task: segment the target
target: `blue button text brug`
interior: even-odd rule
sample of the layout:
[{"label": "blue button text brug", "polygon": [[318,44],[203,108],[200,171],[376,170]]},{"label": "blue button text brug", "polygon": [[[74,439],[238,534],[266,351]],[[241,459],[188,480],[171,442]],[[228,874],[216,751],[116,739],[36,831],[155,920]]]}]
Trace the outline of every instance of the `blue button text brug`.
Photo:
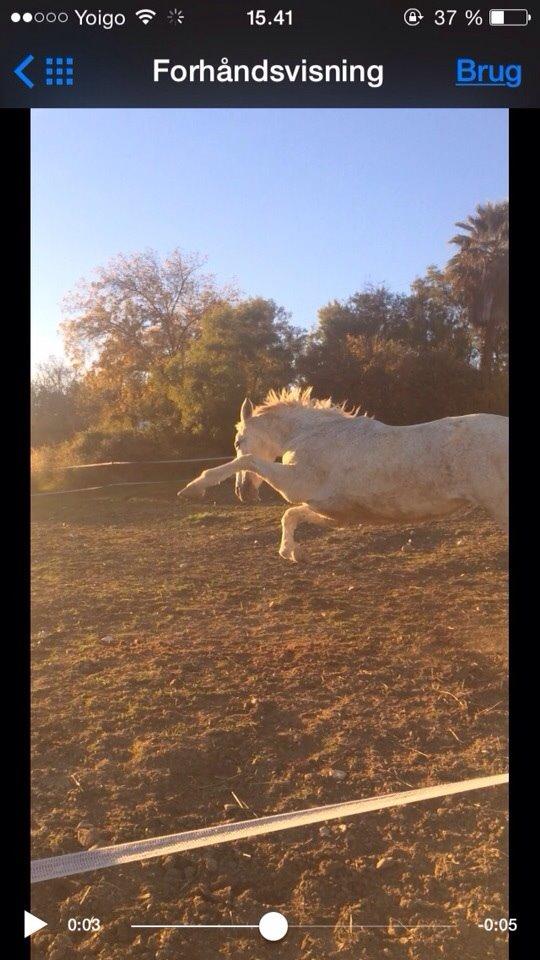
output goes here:
[{"label": "blue button text brug", "polygon": [[486,87],[493,86],[501,86],[513,88],[521,86],[522,69],[520,64],[494,64],[478,63],[470,58],[458,58],[456,62],[456,86],[482,86]]}]

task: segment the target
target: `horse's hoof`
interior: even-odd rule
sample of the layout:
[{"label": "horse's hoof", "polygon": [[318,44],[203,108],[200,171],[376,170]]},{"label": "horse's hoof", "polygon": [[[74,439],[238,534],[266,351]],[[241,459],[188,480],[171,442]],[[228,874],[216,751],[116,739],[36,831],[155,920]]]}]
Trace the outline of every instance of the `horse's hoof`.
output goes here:
[{"label": "horse's hoof", "polygon": [[194,483],[191,483],[177,492],[177,497],[189,500],[196,501],[204,499],[206,492],[205,488],[201,488]]},{"label": "horse's hoof", "polygon": [[279,555],[284,559],[290,562],[295,563],[301,562],[304,558],[304,552],[302,548],[297,545],[292,548],[280,548]]}]

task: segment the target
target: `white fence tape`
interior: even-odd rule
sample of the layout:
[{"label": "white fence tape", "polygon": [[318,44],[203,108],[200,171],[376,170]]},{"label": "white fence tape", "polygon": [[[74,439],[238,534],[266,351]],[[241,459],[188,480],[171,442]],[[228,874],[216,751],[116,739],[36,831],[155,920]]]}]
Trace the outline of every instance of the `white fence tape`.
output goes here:
[{"label": "white fence tape", "polygon": [[124,466],[137,466],[143,464],[149,464],[154,465],[159,464],[200,463],[211,461],[220,461],[233,459],[234,454],[230,452],[227,456],[215,456],[181,459],[142,460],[130,461],[117,461],[99,462],[87,464],[78,464],[55,468],[55,472],[63,472],[67,470],[74,470],[93,469],[99,467]]},{"label": "white fence tape", "polygon": [[35,492],[30,495],[33,497],[46,497],[99,491],[118,487],[137,486],[142,486],[179,483],[178,479],[172,479],[168,480],[150,481],[129,481],[123,482],[119,481],[114,483],[88,487],[39,492]]},{"label": "white fence tape", "polygon": [[452,783],[442,784],[359,800],[344,802],[292,812],[272,815],[252,820],[221,824],[196,830],[37,860],[31,863],[31,882],[35,883],[156,857],[237,840],[244,840],[256,836],[316,823],[466,792],[507,783],[509,779],[508,774],[500,774]]},{"label": "white fence tape", "polygon": [[[233,459],[232,453],[226,456],[167,460],[119,461],[101,462],[90,464],[73,465],[57,469],[53,472],[64,472],[68,470],[81,470],[100,467],[133,466],[144,464],[181,464],[204,463],[218,461],[227,461]],[[149,485],[172,483],[179,482],[173,478],[169,480],[123,481],[90,487],[37,492],[31,494],[32,497],[45,497],[90,492],[122,486]]]}]

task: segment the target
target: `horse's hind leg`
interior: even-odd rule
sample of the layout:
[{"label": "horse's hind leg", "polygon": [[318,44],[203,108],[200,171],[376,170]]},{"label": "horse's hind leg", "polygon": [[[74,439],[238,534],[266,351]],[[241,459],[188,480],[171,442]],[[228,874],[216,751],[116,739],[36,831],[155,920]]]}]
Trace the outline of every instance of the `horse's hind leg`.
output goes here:
[{"label": "horse's hind leg", "polygon": [[509,519],[509,506],[508,483],[503,481],[486,485],[477,492],[473,502],[482,507],[488,512],[495,522],[504,533],[508,533]]},{"label": "horse's hind leg", "polygon": [[298,562],[302,557],[303,550],[294,538],[294,534],[298,525],[303,522],[321,526],[333,526],[334,522],[318,514],[306,505],[300,505],[288,509],[284,514],[281,521],[282,529],[282,536],[279,553],[282,558],[289,560],[293,562]]}]

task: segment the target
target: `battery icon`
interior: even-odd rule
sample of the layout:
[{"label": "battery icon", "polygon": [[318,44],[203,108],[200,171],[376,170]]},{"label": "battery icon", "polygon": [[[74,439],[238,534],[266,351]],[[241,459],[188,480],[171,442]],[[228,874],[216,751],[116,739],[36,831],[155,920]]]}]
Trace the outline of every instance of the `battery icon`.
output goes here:
[{"label": "battery icon", "polygon": [[531,15],[527,9],[491,9],[489,12],[489,24],[492,26],[526,26],[531,19]]}]

